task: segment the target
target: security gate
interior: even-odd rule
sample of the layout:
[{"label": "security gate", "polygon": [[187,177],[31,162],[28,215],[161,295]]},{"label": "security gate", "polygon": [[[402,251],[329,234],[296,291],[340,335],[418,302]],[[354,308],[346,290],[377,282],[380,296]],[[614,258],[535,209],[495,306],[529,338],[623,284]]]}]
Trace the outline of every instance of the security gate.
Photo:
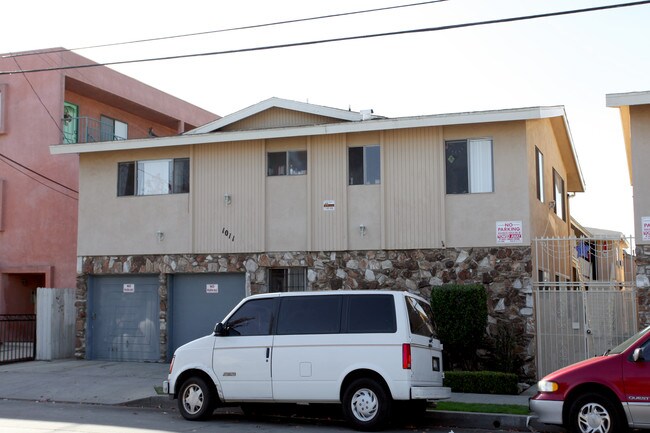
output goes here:
[{"label": "security gate", "polygon": [[602,237],[598,238],[542,238],[534,241],[537,278],[533,285],[535,298],[537,338],[537,372],[539,378],[561,367],[601,354],[622,342],[637,331],[637,323],[634,257],[627,252],[632,240],[620,237]]}]

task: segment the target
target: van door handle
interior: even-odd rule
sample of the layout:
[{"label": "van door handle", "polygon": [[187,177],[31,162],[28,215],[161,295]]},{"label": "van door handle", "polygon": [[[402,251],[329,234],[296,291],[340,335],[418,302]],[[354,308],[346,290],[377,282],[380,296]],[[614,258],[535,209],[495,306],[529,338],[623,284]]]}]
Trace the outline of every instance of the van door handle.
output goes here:
[{"label": "van door handle", "polygon": [[270,353],[270,349],[268,346],[266,349],[266,359],[267,363],[269,361]]}]

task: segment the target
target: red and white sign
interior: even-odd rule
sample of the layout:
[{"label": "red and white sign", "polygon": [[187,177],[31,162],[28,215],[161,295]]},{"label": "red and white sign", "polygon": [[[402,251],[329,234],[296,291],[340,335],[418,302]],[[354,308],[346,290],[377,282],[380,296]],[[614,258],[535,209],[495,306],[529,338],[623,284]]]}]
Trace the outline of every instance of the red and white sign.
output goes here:
[{"label": "red and white sign", "polygon": [[650,217],[642,217],[642,237],[643,241],[650,241]]},{"label": "red and white sign", "polygon": [[211,294],[217,294],[219,290],[218,289],[218,284],[206,284],[206,293]]},{"label": "red and white sign", "polygon": [[123,284],[123,293],[134,293],[135,291],[135,285],[131,283],[132,284]]},{"label": "red and white sign", "polygon": [[323,202],[323,211],[327,211],[330,212],[335,211],[336,207],[335,202],[334,200],[326,200],[324,201]]},{"label": "red and white sign", "polygon": [[523,227],[521,221],[496,221],[496,240],[497,244],[507,244],[522,243],[523,235]]}]

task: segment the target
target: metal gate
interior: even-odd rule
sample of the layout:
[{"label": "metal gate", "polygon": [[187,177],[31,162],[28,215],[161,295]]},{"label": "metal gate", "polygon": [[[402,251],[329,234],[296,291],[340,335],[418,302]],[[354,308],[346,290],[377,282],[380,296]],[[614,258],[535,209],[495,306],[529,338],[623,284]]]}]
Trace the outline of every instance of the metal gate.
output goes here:
[{"label": "metal gate", "polygon": [[33,360],[35,358],[36,344],[36,315],[30,314],[11,314],[7,315],[0,315],[0,364]]},{"label": "metal gate", "polygon": [[535,297],[537,350],[537,373],[540,378],[557,369],[602,353],[620,343],[637,331],[638,324],[637,320],[634,257],[630,253],[633,239],[616,236],[605,236],[594,238],[546,238],[534,240],[535,264],[537,278],[533,284]]}]

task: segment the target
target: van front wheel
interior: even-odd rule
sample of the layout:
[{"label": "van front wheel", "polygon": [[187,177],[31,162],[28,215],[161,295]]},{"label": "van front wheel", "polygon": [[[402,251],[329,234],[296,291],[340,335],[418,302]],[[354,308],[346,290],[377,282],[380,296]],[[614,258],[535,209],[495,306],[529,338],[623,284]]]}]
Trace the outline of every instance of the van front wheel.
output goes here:
[{"label": "van front wheel", "polygon": [[385,388],[372,379],[361,378],[354,381],[349,385],[344,394],[343,399],[343,411],[347,420],[355,429],[365,431],[375,431],[384,427],[390,413],[391,400]]},{"label": "van front wheel", "polygon": [[186,420],[202,420],[210,416],[213,412],[215,406],[215,402],[211,388],[206,383],[201,377],[189,377],[182,385],[180,389],[178,406],[181,414]]}]

